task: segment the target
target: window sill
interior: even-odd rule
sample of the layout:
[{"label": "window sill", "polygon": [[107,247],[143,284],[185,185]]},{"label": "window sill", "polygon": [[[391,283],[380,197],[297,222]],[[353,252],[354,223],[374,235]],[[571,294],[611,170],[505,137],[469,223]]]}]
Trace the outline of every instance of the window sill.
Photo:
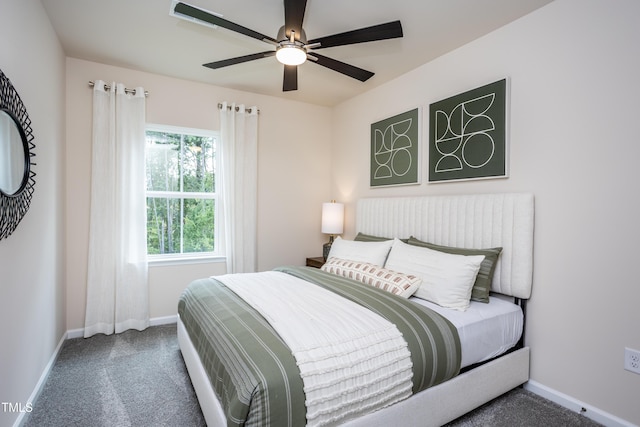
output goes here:
[{"label": "window sill", "polygon": [[165,256],[152,256],[148,257],[148,265],[151,267],[155,266],[176,265],[196,264],[207,263],[221,263],[226,262],[226,256],[218,255],[205,254],[207,255],[193,255],[191,256],[187,255]]}]

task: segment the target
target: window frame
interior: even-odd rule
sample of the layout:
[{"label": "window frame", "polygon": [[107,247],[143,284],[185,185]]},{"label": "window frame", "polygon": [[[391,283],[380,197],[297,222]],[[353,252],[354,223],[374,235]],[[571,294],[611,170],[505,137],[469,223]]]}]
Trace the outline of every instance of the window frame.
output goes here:
[{"label": "window frame", "polygon": [[[219,217],[221,198],[219,197],[221,188],[220,137],[220,132],[214,130],[148,123],[145,126],[145,139],[147,131],[164,132],[179,135],[185,135],[214,138],[215,153],[214,160],[215,182],[215,192],[207,193],[184,191],[161,191],[147,190],[145,185],[145,206],[149,197],[174,199],[178,200],[192,198],[214,200],[214,239],[214,251],[204,252],[161,254],[147,254],[147,261],[151,264],[172,264],[220,261],[224,261],[224,243],[221,239],[223,235],[220,229],[221,222]],[[183,248],[183,231],[181,227],[181,252]],[[182,188],[184,183],[182,178],[180,184]],[[145,144],[145,157],[146,155],[146,142]],[[145,164],[145,177],[146,175],[146,162]],[[185,146],[181,146],[182,151]]]}]

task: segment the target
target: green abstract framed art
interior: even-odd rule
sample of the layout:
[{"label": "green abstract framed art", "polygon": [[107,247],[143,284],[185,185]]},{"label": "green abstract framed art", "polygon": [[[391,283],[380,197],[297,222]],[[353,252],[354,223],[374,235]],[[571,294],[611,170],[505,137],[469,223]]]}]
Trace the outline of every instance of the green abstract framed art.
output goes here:
[{"label": "green abstract framed art", "polygon": [[399,185],[420,184],[420,108],[411,110],[371,124],[370,187]]},{"label": "green abstract framed art", "polygon": [[497,178],[507,177],[507,108],[508,82],[506,78],[495,82],[448,98],[431,104],[429,111],[430,130],[429,135],[429,162],[428,179],[430,183],[461,180]]}]

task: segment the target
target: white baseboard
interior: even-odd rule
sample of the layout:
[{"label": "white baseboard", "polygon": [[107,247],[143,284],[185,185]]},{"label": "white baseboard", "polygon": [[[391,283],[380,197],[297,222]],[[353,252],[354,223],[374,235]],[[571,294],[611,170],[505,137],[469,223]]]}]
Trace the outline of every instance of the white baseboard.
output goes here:
[{"label": "white baseboard", "polygon": [[66,334],[66,339],[82,338],[84,335],[84,328],[80,328],[78,329],[68,330]]},{"label": "white baseboard", "polygon": [[[177,315],[167,316],[161,317],[151,318],[149,322],[149,326],[157,326],[161,325],[177,323]],[[66,339],[80,338],[84,337],[84,328],[80,328],[78,329],[68,330],[66,335]]]},{"label": "white baseboard", "polygon": [[178,315],[174,315],[161,317],[158,317],[150,319],[150,326],[155,326],[178,323],[177,322]]},{"label": "white baseboard", "polygon": [[581,414],[586,417],[607,427],[637,427],[636,425],[622,419],[592,406],[578,400],[574,398],[536,382],[530,379],[524,386],[525,389],[572,411]]}]

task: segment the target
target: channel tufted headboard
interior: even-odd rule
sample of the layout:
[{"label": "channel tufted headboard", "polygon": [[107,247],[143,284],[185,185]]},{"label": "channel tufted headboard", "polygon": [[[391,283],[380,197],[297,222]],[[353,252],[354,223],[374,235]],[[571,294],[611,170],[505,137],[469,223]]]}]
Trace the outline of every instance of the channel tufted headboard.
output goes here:
[{"label": "channel tufted headboard", "polygon": [[503,247],[497,264],[492,285],[492,291],[528,300],[531,294],[533,263],[534,198],[531,193],[506,193],[500,194],[375,198],[360,199],[357,204],[356,231],[376,236],[406,238],[413,236],[421,240],[441,245],[469,248],[484,248]]}]

